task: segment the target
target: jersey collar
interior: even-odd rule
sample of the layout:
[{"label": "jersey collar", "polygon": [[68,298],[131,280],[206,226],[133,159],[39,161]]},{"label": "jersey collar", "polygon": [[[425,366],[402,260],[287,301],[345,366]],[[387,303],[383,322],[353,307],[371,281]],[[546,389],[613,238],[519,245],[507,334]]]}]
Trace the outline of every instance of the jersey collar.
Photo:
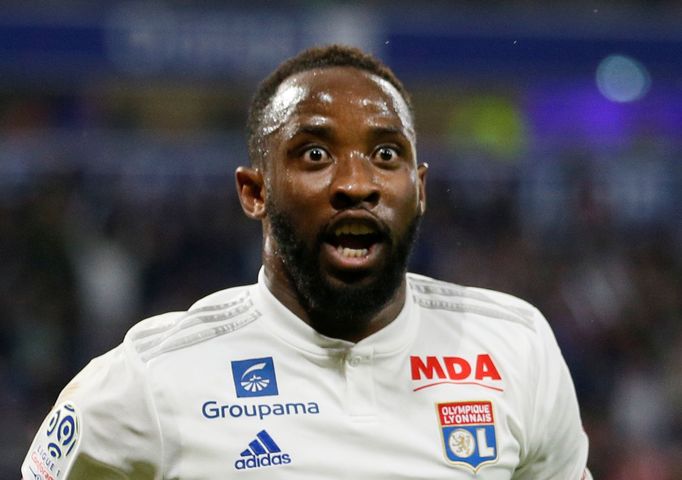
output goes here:
[{"label": "jersey collar", "polygon": [[253,286],[252,295],[257,308],[262,309],[263,320],[268,323],[268,329],[287,343],[298,349],[318,355],[327,355],[330,351],[349,350],[371,350],[374,356],[390,355],[398,353],[411,345],[416,335],[419,319],[418,313],[419,309],[415,307],[408,281],[405,303],[397,317],[387,326],[357,343],[328,337],[317,332],[309,325],[283,305],[270,291],[266,286],[264,268],[261,268],[258,275],[258,283]]}]

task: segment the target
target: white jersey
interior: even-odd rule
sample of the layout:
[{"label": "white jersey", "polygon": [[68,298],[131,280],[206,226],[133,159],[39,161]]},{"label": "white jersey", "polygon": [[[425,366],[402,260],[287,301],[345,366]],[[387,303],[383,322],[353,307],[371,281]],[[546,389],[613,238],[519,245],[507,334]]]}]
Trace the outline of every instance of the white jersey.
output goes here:
[{"label": "white jersey", "polygon": [[397,318],[385,328],[357,343],[323,337],[283,306],[266,288],[262,270],[257,284],[223,290],[201,300],[186,312],[170,313],[145,320],[130,329],[122,345],[91,362],[65,389],[38,433],[22,466],[23,479],[264,479],[482,479],[487,480],[536,479],[578,480],[590,477],[585,468],[589,444],[582,428],[572,379],[547,322],[536,309],[515,297],[482,289],[463,287],[408,273],[406,304]]}]

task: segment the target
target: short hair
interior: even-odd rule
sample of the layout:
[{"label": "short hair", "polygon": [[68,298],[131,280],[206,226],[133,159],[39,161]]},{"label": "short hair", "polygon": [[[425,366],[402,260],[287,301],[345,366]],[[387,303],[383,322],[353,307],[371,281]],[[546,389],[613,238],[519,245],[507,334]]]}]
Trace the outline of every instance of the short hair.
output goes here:
[{"label": "short hair", "polygon": [[267,77],[258,86],[250,105],[247,122],[247,131],[248,153],[252,165],[258,165],[264,151],[262,143],[264,138],[261,134],[262,127],[263,113],[270,103],[280,85],[288,78],[298,73],[319,68],[342,67],[349,67],[368,72],[377,76],[387,81],[395,87],[407,104],[411,117],[414,118],[413,108],[410,96],[400,80],[396,76],[391,69],[375,57],[357,48],[343,45],[334,44],[327,46],[310,48],[283,62]]}]

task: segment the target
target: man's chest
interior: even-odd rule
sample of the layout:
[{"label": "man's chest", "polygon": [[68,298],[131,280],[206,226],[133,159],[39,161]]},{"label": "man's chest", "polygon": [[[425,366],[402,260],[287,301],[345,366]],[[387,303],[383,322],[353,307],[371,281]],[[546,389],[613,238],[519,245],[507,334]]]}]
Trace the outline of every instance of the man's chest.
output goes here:
[{"label": "man's chest", "polygon": [[455,479],[462,478],[509,479],[519,462],[522,419],[506,392],[505,369],[486,351],[449,352],[419,348],[397,355],[381,356],[368,349],[357,348],[318,356],[264,349],[217,357],[211,362],[174,372],[175,383],[167,384],[161,394],[161,427],[169,445],[167,476],[171,478],[290,478]]}]

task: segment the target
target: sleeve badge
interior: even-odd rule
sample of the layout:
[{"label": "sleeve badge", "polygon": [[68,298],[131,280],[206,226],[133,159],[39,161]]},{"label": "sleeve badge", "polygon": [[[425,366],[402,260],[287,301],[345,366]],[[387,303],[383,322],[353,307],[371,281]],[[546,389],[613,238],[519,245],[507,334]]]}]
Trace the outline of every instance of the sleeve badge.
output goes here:
[{"label": "sleeve badge", "polygon": [[58,480],[65,477],[74,461],[80,440],[80,423],[79,414],[74,404],[67,401],[55,407],[51,413],[42,424],[31,446],[22,466],[23,478],[33,480]]}]

